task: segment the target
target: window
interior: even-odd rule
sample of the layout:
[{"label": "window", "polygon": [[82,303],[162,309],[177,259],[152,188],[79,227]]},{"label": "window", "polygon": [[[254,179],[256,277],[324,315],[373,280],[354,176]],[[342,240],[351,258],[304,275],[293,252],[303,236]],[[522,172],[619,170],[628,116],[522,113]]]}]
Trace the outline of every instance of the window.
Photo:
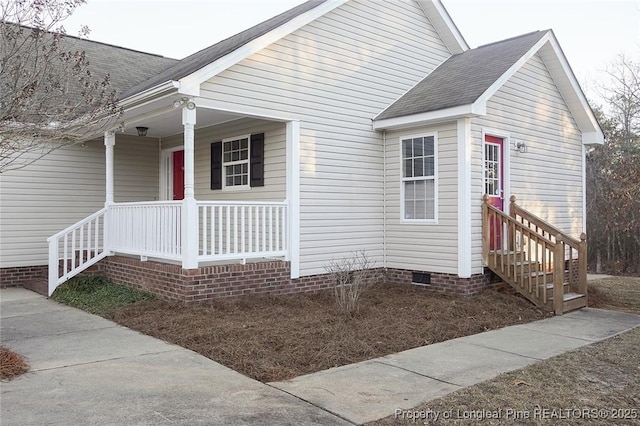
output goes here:
[{"label": "window", "polygon": [[241,189],[264,186],[264,133],[254,134],[229,138],[219,142],[211,143],[211,190],[228,189]]},{"label": "window", "polygon": [[435,135],[401,138],[402,164],[402,180],[401,184],[402,202],[402,216],[403,220],[428,221],[436,221],[436,177],[437,164],[435,152],[436,148],[436,139]]},{"label": "window", "polygon": [[229,140],[223,140],[223,180],[224,184],[223,187],[247,187],[249,184],[249,135],[235,139]]}]

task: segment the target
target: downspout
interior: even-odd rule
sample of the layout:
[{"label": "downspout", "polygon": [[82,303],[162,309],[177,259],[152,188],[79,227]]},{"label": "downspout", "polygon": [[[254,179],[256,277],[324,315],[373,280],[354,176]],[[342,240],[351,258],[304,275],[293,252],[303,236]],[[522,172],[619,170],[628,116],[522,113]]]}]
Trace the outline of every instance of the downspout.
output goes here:
[{"label": "downspout", "polygon": [[386,130],[383,130],[383,135],[382,139],[383,145],[383,267],[385,270],[385,274],[386,276],[387,262],[387,207],[386,186],[387,178],[386,155]]}]

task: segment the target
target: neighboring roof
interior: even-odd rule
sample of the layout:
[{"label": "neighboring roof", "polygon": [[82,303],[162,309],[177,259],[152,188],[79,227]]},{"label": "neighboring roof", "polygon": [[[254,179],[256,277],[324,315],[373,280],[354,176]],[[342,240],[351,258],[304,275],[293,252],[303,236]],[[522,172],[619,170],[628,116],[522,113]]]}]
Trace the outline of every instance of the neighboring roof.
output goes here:
[{"label": "neighboring roof", "polygon": [[377,116],[376,120],[386,119],[440,110],[470,104],[474,102],[511,67],[531,49],[547,32],[536,31],[531,33],[483,46],[452,56],[390,106]]},{"label": "neighboring roof", "polygon": [[312,9],[325,2],[327,0],[310,0],[250,28],[191,55],[183,59],[172,67],[139,84],[122,94],[121,100],[169,81],[176,81],[193,73],[241,47],[255,39],[264,35],[290,21],[300,15]]}]

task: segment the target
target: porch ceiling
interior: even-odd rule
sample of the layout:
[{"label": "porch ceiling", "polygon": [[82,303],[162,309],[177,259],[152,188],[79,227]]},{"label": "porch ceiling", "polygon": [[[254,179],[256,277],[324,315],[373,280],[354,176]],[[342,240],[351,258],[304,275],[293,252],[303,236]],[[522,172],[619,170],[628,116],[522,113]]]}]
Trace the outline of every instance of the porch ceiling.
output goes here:
[{"label": "porch ceiling", "polygon": [[[181,108],[165,108],[159,110],[141,111],[137,111],[135,115],[131,114],[125,114],[125,122],[124,134],[131,135],[137,135],[136,127],[141,126],[149,128],[146,137],[166,137],[172,135],[183,133],[182,116],[182,112]],[[196,122],[196,128],[206,127],[241,118],[244,115],[203,108],[197,108],[196,113],[197,117]]]}]

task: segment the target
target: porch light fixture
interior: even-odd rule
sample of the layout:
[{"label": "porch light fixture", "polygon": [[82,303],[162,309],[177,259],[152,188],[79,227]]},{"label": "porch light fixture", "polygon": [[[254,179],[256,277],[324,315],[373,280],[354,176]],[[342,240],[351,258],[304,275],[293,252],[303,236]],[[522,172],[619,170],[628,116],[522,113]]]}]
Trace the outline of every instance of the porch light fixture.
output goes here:
[{"label": "porch light fixture", "polygon": [[143,137],[147,135],[148,127],[139,126],[137,127],[136,128],[138,136]]},{"label": "porch light fixture", "polygon": [[196,104],[192,101],[185,97],[180,100],[176,100],[172,103],[174,108],[178,108],[185,104],[186,104],[186,106],[189,110],[193,110],[196,108]]},{"label": "porch light fixture", "polygon": [[526,153],[527,151],[527,147],[524,141],[514,141],[514,149],[520,153]]}]

